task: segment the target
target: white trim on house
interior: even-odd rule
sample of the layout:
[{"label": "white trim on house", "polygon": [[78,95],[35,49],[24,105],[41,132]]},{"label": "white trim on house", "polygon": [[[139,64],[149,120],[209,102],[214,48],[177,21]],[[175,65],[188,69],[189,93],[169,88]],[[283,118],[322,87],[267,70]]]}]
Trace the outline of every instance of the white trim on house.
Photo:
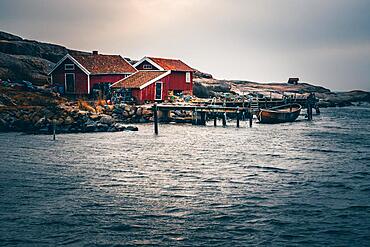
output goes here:
[{"label": "white trim on house", "polygon": [[54,70],[60,66],[67,58],[69,59],[81,69],[84,73],[88,75],[91,74],[87,69],[83,67],[80,63],[69,54],[66,54],[54,67],[49,73],[48,75],[51,75]]},{"label": "white trim on house", "polygon": [[[163,98],[163,82],[159,81],[156,81],[155,83],[154,98],[155,101],[161,101]],[[161,84],[161,88],[160,93],[161,91],[161,95],[160,99],[156,97],[157,95],[157,84]]]},{"label": "white trim on house", "polygon": [[139,87],[140,91],[141,90],[155,82],[165,77],[170,74],[171,74],[171,71],[168,71],[163,74],[147,82]]},{"label": "white trim on house", "polygon": [[90,94],[90,75],[88,75],[88,94]]},{"label": "white trim on house", "polygon": [[[75,70],[75,65],[73,63],[69,64],[65,63],[67,64],[64,64],[64,70]],[[69,66],[71,67],[68,67]]]},{"label": "white trim on house", "polygon": [[160,70],[164,70],[162,71],[166,70],[159,65],[153,61],[148,57],[145,57],[143,58],[133,65],[135,68],[143,62],[146,61],[155,67]]},{"label": "white trim on house", "polygon": [[[65,73],[65,84],[64,82],[65,86],[64,84],[65,88],[64,93],[71,93],[76,93],[76,86],[75,73]],[[69,92],[69,91],[67,92],[67,80],[66,81],[67,75],[73,75],[74,83],[74,90],[73,92]]]},{"label": "white trim on house", "polygon": [[185,78],[186,76],[185,81],[187,83],[191,83],[191,72],[185,72]]}]

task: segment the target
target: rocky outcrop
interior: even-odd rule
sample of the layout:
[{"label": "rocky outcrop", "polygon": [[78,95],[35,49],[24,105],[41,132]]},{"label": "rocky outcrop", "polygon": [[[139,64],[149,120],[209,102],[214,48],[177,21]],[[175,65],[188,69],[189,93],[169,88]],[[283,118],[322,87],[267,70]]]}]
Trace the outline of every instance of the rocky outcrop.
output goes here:
[{"label": "rocky outcrop", "polygon": [[48,83],[48,73],[59,60],[68,53],[75,54],[86,53],[80,51],[70,50],[65,47],[58,45],[23,39],[20,37],[0,31],[0,79],[6,80],[9,79],[14,81],[21,80],[26,80],[31,81],[35,84],[42,85]]},{"label": "rocky outcrop", "polygon": [[93,107],[87,103],[83,104],[80,102],[72,102],[60,97],[47,89],[30,87],[23,89],[17,84],[7,84],[7,86],[0,86],[0,131],[19,131],[33,133],[51,133],[55,127],[57,133],[99,132],[134,131],[138,131],[137,127],[130,125],[133,123],[150,121],[152,116],[151,111],[144,106],[140,107],[121,104],[122,105],[103,105],[99,104]]},{"label": "rocky outcrop", "polygon": [[332,92],[326,88],[306,83],[299,83],[296,85],[285,83],[260,83],[248,81],[230,80],[220,80],[216,79],[211,76],[202,77],[202,73],[198,73],[198,76],[194,77],[194,83],[193,92],[195,96],[202,98],[216,97],[219,98],[225,97],[225,94],[235,95],[233,97],[238,97],[238,95],[246,94],[250,94],[254,97],[258,95],[259,98],[270,97],[277,99],[282,99],[286,95],[293,94],[298,98],[306,98],[309,93],[315,93],[315,95],[319,100],[319,106],[322,107],[345,106],[349,106],[356,102],[370,102],[370,93],[364,91],[358,90],[347,92]]},{"label": "rocky outcrop", "polygon": [[24,80],[31,81],[37,85],[42,85],[48,82],[48,73],[55,64],[43,58],[21,55],[11,55],[0,52],[0,78],[10,79],[14,81],[20,81]]}]

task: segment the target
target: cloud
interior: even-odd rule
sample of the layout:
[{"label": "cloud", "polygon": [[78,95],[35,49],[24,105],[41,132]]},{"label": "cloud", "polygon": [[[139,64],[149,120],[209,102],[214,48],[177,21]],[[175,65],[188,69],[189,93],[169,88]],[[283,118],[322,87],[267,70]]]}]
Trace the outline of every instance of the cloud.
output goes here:
[{"label": "cloud", "polygon": [[369,67],[370,15],[370,2],[365,0],[333,0],[321,1],[283,0],[279,1],[265,0],[132,0],[121,1],[115,0],[65,1],[49,0],[2,0],[0,4],[0,28],[30,38],[59,43],[75,49],[90,50],[98,50],[108,53],[117,53],[135,58],[150,55],[180,58],[197,68],[212,73],[220,78],[241,79],[260,81],[286,81],[289,76],[299,76],[302,80],[320,84],[337,90],[357,88],[370,89],[370,75],[367,71]]}]

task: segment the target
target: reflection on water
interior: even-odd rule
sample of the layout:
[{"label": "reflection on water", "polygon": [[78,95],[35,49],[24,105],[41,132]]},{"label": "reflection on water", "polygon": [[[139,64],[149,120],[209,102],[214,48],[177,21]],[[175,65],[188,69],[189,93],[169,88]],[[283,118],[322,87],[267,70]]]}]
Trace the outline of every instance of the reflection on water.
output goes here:
[{"label": "reflection on water", "polygon": [[39,246],[73,245],[78,246],[150,245],[289,245],[325,246],[349,245],[366,246],[370,241],[370,126],[370,110],[365,108],[343,108],[339,109],[324,109],[322,115],[314,118],[313,122],[302,121],[277,125],[254,124],[252,128],[235,129],[235,123],[231,123],[227,128],[199,127],[188,125],[160,125],[160,136],[154,137],[152,125],[141,125],[138,132],[80,134],[59,135],[54,143],[50,136],[13,133],[0,134],[0,245]]}]

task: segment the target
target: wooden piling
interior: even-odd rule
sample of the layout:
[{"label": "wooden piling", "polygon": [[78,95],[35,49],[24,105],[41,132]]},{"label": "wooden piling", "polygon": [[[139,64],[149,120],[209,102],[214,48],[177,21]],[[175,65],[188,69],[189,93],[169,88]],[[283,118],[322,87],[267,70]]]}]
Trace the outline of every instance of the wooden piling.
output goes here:
[{"label": "wooden piling", "polygon": [[308,120],[311,121],[312,119],[312,114],[313,110],[312,112],[312,106],[310,102],[308,102],[307,107],[307,112]]},{"label": "wooden piling", "polygon": [[223,127],[226,127],[226,111],[223,115],[222,120]]},{"label": "wooden piling", "polygon": [[214,114],[214,127],[218,126],[217,125],[217,116],[218,115]]},{"label": "wooden piling", "polygon": [[250,112],[249,115],[249,127],[251,128],[252,127],[253,119],[253,112]]},{"label": "wooden piling", "polygon": [[56,139],[56,120],[53,120],[53,141],[57,140]]},{"label": "wooden piling", "polygon": [[239,128],[240,126],[240,112],[238,108],[236,115],[237,114],[236,118],[237,116],[237,120],[236,127]]},{"label": "wooden piling", "polygon": [[155,135],[158,135],[158,114],[157,109],[158,111],[157,103],[154,103],[153,107],[153,111],[154,125],[154,131]]},{"label": "wooden piling", "polygon": [[201,116],[200,125],[204,125],[205,127],[206,123],[206,112],[200,112],[200,118]]}]

